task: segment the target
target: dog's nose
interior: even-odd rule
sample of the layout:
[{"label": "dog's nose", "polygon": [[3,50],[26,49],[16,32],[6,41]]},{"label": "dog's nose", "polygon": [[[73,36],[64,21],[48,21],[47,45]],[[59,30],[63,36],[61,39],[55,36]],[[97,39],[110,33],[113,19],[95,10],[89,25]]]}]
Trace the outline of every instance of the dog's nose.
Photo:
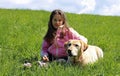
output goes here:
[{"label": "dog's nose", "polygon": [[67,55],[72,56],[71,50],[69,48],[68,53],[69,54]]}]

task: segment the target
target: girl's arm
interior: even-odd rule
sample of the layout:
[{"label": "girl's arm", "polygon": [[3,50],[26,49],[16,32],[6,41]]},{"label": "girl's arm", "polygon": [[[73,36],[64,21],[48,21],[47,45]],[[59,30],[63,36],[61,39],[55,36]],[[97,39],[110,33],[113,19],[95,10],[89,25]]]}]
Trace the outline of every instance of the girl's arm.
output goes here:
[{"label": "girl's arm", "polygon": [[74,39],[78,39],[83,40],[86,44],[88,42],[87,38],[82,35],[81,35],[76,31],[72,28],[70,28],[70,30],[72,33],[73,40]]},{"label": "girl's arm", "polygon": [[48,52],[47,52],[50,45],[51,44],[47,43],[48,42],[44,40],[42,44],[41,52],[41,56],[44,57],[44,56],[48,56]]}]

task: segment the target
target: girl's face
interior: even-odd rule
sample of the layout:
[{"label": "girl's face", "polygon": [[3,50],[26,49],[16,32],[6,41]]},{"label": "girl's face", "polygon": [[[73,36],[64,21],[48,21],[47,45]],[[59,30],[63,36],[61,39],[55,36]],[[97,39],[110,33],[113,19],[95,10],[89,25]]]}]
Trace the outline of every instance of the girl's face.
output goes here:
[{"label": "girl's face", "polygon": [[57,14],[55,14],[52,20],[52,24],[54,28],[57,28],[63,24],[63,17],[62,19],[61,15]]}]

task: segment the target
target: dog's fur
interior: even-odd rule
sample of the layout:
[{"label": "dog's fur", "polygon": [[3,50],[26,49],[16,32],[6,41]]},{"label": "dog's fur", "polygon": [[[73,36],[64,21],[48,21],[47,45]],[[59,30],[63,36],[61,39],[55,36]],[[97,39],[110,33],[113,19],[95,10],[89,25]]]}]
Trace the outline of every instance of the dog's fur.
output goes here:
[{"label": "dog's fur", "polygon": [[103,53],[102,49],[96,46],[90,45],[88,45],[81,40],[70,40],[66,42],[64,46],[65,46],[67,54],[68,54],[68,63],[74,63],[72,64],[77,63],[84,65],[91,63],[93,63],[97,61],[98,59],[103,57]]}]

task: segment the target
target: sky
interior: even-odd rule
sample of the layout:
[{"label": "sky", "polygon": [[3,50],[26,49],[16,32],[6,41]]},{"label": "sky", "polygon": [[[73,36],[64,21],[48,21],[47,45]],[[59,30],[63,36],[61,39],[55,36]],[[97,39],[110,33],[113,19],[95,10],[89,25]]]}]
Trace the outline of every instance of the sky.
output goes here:
[{"label": "sky", "polygon": [[42,10],[51,11],[55,9],[60,9],[64,11],[65,12],[80,14],[90,14],[105,15],[116,16],[120,16],[120,0],[0,0],[0,8],[15,9],[25,9],[38,10]]}]

